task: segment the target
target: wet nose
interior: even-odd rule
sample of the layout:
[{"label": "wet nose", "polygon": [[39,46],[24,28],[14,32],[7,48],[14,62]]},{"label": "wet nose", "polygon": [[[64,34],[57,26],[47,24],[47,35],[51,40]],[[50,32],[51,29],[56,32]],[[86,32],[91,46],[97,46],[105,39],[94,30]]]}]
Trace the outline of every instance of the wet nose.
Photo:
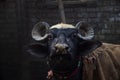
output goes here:
[{"label": "wet nose", "polygon": [[67,51],[69,47],[67,44],[61,44],[59,43],[55,45],[55,48],[58,53],[58,51],[62,52],[66,50]]}]

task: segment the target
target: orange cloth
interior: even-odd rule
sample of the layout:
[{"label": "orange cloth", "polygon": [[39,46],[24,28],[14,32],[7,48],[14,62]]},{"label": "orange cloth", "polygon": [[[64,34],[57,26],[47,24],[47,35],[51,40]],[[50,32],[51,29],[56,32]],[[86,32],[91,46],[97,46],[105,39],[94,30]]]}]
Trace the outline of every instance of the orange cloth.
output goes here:
[{"label": "orange cloth", "polygon": [[85,57],[89,58],[88,59],[92,57],[96,57],[94,58],[96,59],[94,63],[93,63],[89,61],[89,62],[85,59],[83,59],[84,66],[83,67],[83,80],[120,80],[120,45],[116,45],[104,43],[103,44],[102,46],[98,48],[94,51]]}]

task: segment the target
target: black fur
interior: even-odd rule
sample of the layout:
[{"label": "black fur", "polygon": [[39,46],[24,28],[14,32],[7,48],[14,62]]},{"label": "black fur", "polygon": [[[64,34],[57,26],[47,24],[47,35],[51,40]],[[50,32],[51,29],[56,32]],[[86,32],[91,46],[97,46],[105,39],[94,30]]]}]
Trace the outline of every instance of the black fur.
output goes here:
[{"label": "black fur", "polygon": [[[53,71],[64,71],[68,72],[74,70],[77,66],[79,59],[77,58],[88,54],[92,51],[99,47],[101,44],[102,43],[98,41],[88,40],[83,40],[82,38],[78,38],[77,33],[78,35],[78,30],[74,28],[72,29],[73,28],[63,29],[59,29],[53,28],[55,29],[50,29],[48,32],[49,35],[47,39],[44,43],[41,44],[41,42],[36,44],[30,44],[26,49],[30,54],[40,57],[47,57],[45,56],[49,57],[48,61],[50,66]],[[68,49],[66,50],[67,54],[62,54],[62,52],[58,52],[57,54],[55,46],[57,44],[64,44],[68,45]],[[81,66],[77,74],[72,77],[68,80],[82,80],[82,66]],[[45,42],[45,46],[44,44]]]}]

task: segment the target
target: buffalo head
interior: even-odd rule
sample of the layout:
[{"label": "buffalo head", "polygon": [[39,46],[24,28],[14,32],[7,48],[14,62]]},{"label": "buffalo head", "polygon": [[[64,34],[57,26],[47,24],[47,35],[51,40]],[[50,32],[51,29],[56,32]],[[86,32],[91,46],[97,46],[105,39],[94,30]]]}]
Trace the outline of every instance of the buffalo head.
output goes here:
[{"label": "buffalo head", "polygon": [[54,25],[50,27],[48,23],[44,22],[39,22],[39,23],[35,25],[32,31],[32,38],[38,42],[35,44],[30,44],[27,49],[28,52],[38,57],[48,57],[48,61],[50,66],[51,66],[53,70],[72,70],[78,63],[78,59],[80,56],[84,56],[86,55],[97,48],[101,45],[101,42],[97,41],[93,41],[92,39],[94,36],[94,30],[85,22],[80,22],[78,23],[74,26],[69,24],[65,24],[61,23],[61,24]]}]

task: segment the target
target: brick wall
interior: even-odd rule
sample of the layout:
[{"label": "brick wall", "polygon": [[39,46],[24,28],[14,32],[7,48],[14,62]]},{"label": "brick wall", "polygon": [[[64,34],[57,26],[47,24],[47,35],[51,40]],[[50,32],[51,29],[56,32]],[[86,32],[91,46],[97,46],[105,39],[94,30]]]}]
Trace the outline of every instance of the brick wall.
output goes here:
[{"label": "brick wall", "polygon": [[[47,69],[46,65],[44,61],[38,58],[22,53],[22,47],[32,41],[31,36],[31,30],[34,25],[38,22],[41,21],[45,21],[49,23],[51,25],[62,22],[61,21],[61,20],[59,12],[58,7],[55,3],[55,5],[47,4],[46,6],[46,1],[44,0],[0,0],[0,36],[1,54],[2,54],[0,63],[2,66],[2,76],[3,80],[39,80],[46,76]],[[75,4],[77,5],[71,4],[65,5],[65,12],[67,23],[73,24],[74,25],[78,22],[82,20],[86,21],[94,28],[95,32],[95,38],[105,42],[116,43],[120,44],[120,1],[118,0],[96,0],[96,2],[87,4],[88,3],[80,4]],[[45,65],[40,65],[43,63]]]},{"label": "brick wall", "polygon": [[[116,0],[117,1],[111,0],[99,0],[101,1],[96,0],[96,2],[87,4],[83,3],[85,4],[80,3],[82,4],[70,5],[71,4],[65,5],[65,12],[67,23],[74,24],[75,24],[79,21],[83,20],[87,21],[90,25],[94,27],[96,36],[95,37],[96,39],[100,39],[101,41],[115,43],[120,43],[120,26],[120,8],[120,2]],[[43,5],[45,4],[44,0],[41,6],[41,1],[35,1],[31,0],[30,4],[29,1],[26,0],[26,9],[29,16],[29,20],[28,22],[32,24],[32,25],[29,26],[33,27],[34,24],[39,21],[45,21],[49,23],[49,24],[53,24],[60,23],[61,21],[59,11],[57,5]]]}]

